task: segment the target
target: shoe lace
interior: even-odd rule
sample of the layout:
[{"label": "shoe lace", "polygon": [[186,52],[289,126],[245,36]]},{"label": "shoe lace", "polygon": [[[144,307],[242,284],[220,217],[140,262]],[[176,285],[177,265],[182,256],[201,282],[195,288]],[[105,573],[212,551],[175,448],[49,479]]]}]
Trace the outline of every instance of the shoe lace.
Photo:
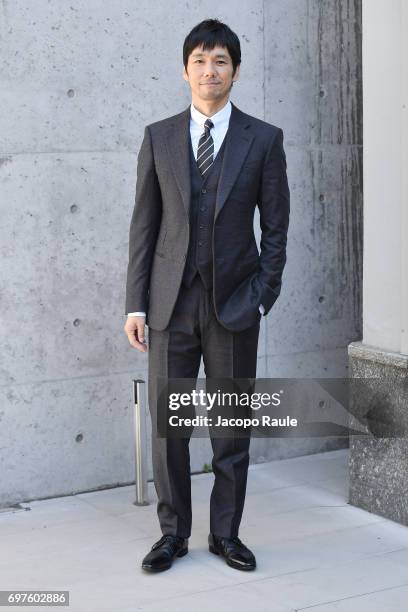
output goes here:
[{"label": "shoe lace", "polygon": [[245,546],[242,542],[239,537],[235,536],[237,537],[228,538],[220,537],[219,540],[221,544],[222,545],[227,549],[231,549],[231,544],[236,544],[240,546],[245,548]]},{"label": "shoe lace", "polygon": [[163,544],[169,542],[169,544],[173,547],[180,543],[182,539],[182,538],[178,536],[174,536],[169,534],[165,534],[153,545],[152,550],[154,550],[158,548]]}]

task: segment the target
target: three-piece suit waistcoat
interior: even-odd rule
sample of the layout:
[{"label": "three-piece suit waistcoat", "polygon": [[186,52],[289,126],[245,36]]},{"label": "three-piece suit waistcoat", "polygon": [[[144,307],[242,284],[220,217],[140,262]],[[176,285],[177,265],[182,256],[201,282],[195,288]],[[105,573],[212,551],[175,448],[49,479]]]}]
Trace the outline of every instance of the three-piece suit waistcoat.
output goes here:
[{"label": "three-piece suit waistcoat", "polygon": [[206,289],[210,289],[213,284],[213,262],[212,239],[217,189],[221,170],[226,140],[228,136],[228,130],[212,165],[203,178],[200,172],[195,158],[190,139],[190,177],[191,183],[190,218],[190,237],[185,267],[182,280],[183,284],[189,287],[198,272]]}]

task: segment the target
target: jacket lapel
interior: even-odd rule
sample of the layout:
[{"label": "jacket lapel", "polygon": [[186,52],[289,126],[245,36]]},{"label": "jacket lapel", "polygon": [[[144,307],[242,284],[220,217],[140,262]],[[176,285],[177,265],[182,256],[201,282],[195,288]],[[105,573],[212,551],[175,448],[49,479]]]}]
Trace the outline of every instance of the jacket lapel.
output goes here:
[{"label": "jacket lapel", "polygon": [[254,137],[248,128],[250,127],[250,122],[246,119],[244,114],[231,102],[232,108],[228,130],[226,136],[226,140],[222,165],[218,185],[214,218],[214,222],[228,197],[231,190],[240,173],[244,161],[248,153]]},{"label": "jacket lapel", "polygon": [[172,170],[183,200],[183,204],[187,214],[187,219],[189,219],[189,213],[191,193],[190,164],[190,105],[183,112],[179,114],[167,131],[165,138],[168,153]]},{"label": "jacket lapel", "polygon": [[[249,129],[250,123],[242,112],[231,102],[232,109],[227,133],[223,160],[218,185],[214,221],[222,208],[234,184],[238,177],[243,163],[254,138]],[[183,200],[188,219],[189,213],[191,193],[190,164],[190,105],[173,121],[166,134],[166,145],[172,170]]]}]

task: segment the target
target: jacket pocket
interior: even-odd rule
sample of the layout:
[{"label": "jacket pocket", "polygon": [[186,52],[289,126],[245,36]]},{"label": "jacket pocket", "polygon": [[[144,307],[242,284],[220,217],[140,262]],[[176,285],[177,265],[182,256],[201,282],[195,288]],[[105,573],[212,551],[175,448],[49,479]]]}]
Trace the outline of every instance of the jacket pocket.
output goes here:
[{"label": "jacket pocket", "polygon": [[254,254],[244,258],[237,266],[236,269],[237,276],[241,278],[245,277],[257,270],[259,262],[259,255]]}]

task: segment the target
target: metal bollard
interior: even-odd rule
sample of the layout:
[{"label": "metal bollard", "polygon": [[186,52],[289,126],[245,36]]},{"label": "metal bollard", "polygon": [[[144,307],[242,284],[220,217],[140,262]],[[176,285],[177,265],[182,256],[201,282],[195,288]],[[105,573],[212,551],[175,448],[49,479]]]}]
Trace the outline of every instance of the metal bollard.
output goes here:
[{"label": "metal bollard", "polygon": [[135,440],[135,465],[136,471],[135,476],[136,498],[134,505],[141,506],[149,504],[148,499],[147,474],[146,437],[146,405],[145,380],[133,380],[134,416]]}]

